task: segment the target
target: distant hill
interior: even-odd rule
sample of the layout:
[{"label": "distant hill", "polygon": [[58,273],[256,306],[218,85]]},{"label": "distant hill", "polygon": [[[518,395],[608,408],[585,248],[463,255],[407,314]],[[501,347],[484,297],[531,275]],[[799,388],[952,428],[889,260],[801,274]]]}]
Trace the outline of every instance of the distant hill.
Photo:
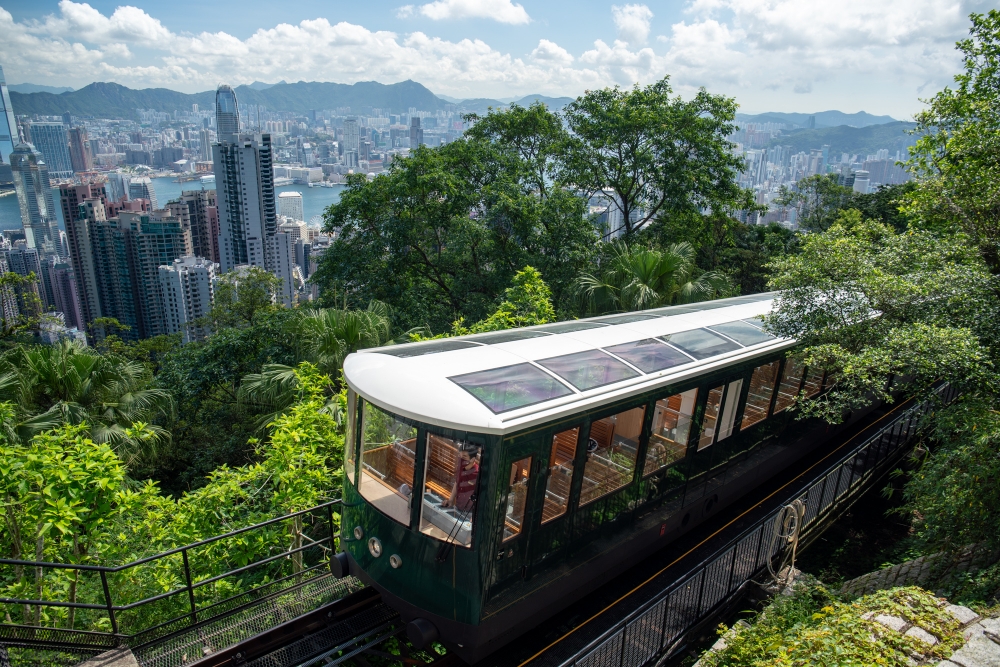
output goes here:
[{"label": "distant hill", "polygon": [[514,102],[520,106],[527,107],[536,102],[540,102],[546,106],[550,111],[559,111],[576,98],[560,97],[556,98],[544,96],[539,94],[533,94],[524,97]]},{"label": "distant hill", "polygon": [[462,111],[486,114],[489,108],[497,109],[506,108],[508,105],[498,100],[489,98],[476,98],[463,100],[454,104]]},{"label": "distant hill", "polygon": [[815,128],[845,126],[861,127],[898,122],[896,119],[886,115],[876,116],[863,111],[851,114],[835,110],[812,113],[795,113],[769,112],[755,115],[743,114],[737,114],[737,122],[771,123],[784,123],[794,127],[807,128],[810,117],[815,116]]},{"label": "distant hill", "polygon": [[894,157],[897,150],[901,151],[915,144],[917,136],[905,133],[915,127],[914,123],[898,121],[894,122],[857,128],[846,126],[812,129],[798,129],[785,132],[771,142],[771,146],[782,145],[790,146],[793,153],[806,152],[829,144],[831,155],[838,156],[842,153],[868,155],[884,148],[889,150],[890,157]]},{"label": "distant hill", "polygon": [[60,94],[64,92],[72,92],[74,89],[70,87],[59,87],[35,84],[27,83],[9,84],[8,88],[10,92],[27,93],[45,92],[47,93]]},{"label": "distant hill", "polygon": [[[357,112],[366,106],[388,109],[394,112],[405,112],[410,106],[427,111],[442,110],[447,103],[420,84],[410,80],[388,85],[375,82],[360,82],[352,85],[322,82],[281,83],[261,89],[240,86],[235,89],[240,104],[255,104],[276,111],[306,112],[311,109],[329,109],[348,106]],[[46,92],[26,93],[11,92],[11,102],[16,114],[59,115],[67,111],[75,115],[109,118],[136,118],[136,109],[151,109],[162,112],[191,109],[192,103],[207,108],[214,103],[215,91],[187,94],[161,88],[136,90],[110,82],[96,82],[76,91],[54,94]]]}]

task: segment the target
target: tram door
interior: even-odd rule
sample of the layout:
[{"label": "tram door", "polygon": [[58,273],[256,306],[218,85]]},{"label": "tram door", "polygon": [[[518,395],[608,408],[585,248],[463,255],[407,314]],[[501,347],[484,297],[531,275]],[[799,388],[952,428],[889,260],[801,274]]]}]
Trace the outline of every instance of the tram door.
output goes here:
[{"label": "tram door", "polygon": [[533,512],[532,496],[535,492],[534,485],[538,464],[536,443],[527,443],[509,450],[504,460],[499,490],[500,495],[497,538],[494,556],[494,572],[491,589],[497,590],[512,582],[523,578],[527,561]]}]

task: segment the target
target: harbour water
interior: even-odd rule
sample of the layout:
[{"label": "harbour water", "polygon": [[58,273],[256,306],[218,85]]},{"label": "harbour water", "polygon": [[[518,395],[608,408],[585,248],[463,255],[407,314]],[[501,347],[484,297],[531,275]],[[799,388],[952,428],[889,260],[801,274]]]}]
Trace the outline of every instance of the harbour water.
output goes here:
[{"label": "harbour water", "polygon": [[[328,206],[338,201],[345,186],[337,184],[332,187],[308,187],[304,185],[295,185],[276,187],[276,193],[291,191],[302,193],[304,214],[307,221],[313,220],[317,224]],[[173,177],[151,179],[158,202],[161,206],[172,199],[179,197],[182,190],[200,189],[202,185],[197,181],[181,183],[176,182]],[[19,207],[16,195],[0,196],[0,230],[21,228],[21,220]],[[54,192],[55,205],[60,219],[60,228],[64,228],[60,207],[58,201],[58,188]],[[205,187],[212,187],[210,181]]]}]

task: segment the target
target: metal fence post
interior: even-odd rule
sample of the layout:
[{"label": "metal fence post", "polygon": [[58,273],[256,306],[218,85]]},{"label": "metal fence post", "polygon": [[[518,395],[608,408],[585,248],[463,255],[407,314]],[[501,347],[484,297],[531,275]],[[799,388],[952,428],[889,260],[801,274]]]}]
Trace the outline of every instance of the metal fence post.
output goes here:
[{"label": "metal fence post", "polygon": [[197,612],[191,576],[187,549],[181,550],[182,556],[187,588],[191,610],[192,624],[197,623]]},{"label": "metal fence post", "polygon": [[333,503],[332,502],[327,505],[327,514],[330,536],[330,560],[332,560],[338,550],[336,545],[334,543],[335,538],[334,531],[333,511],[332,508]]},{"label": "metal fence post", "polygon": [[106,571],[102,569],[100,572],[100,576],[106,604],[106,608],[108,612],[113,634],[117,636],[119,634],[119,630],[109,588]]}]

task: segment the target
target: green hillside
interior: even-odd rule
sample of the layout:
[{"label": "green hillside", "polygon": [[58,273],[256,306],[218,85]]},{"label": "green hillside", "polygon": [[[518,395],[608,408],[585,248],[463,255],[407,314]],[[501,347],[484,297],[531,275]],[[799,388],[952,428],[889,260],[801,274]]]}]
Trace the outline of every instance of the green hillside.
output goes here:
[{"label": "green hillside", "polygon": [[903,150],[915,143],[917,136],[905,133],[915,127],[915,123],[897,122],[859,127],[843,126],[813,129],[798,129],[785,132],[771,142],[772,146],[782,145],[791,146],[793,153],[820,148],[824,145],[830,145],[830,155],[838,155],[844,153],[867,155],[884,148],[889,150],[890,156],[894,156],[897,150]]},{"label": "green hillside", "polygon": [[[421,84],[410,80],[388,85],[375,82],[360,82],[352,85],[322,82],[303,82],[275,85],[258,91],[247,86],[237,86],[236,91],[240,103],[261,105],[274,111],[306,112],[311,109],[328,109],[340,107],[350,107],[355,110],[368,106],[404,112],[411,107],[428,111],[443,109],[446,103]],[[110,82],[96,82],[79,90],[60,94],[11,92],[11,102],[17,115],[59,115],[67,111],[75,115],[109,118],[136,118],[136,109],[151,109],[162,112],[190,109],[195,102],[205,109],[214,103],[214,91],[186,94],[162,88],[135,90]]]}]

